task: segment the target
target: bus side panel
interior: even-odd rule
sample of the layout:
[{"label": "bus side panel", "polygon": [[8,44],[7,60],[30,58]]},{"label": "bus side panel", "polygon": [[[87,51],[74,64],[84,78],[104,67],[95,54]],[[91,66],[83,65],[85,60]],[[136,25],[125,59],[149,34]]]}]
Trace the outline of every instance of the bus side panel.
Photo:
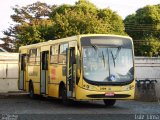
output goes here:
[{"label": "bus side panel", "polygon": [[59,65],[58,69],[59,83],[63,81],[66,85],[66,65]]},{"label": "bus side panel", "polygon": [[25,85],[26,90],[24,91],[29,92],[29,81],[27,81],[26,80]]},{"label": "bus side panel", "polygon": [[57,98],[59,97],[59,91],[58,93],[59,89],[59,84],[54,83],[48,84],[48,88],[49,92],[48,90],[49,96]]},{"label": "bus side panel", "polygon": [[49,75],[50,77],[48,85],[48,90],[49,96],[58,98],[59,96],[59,83],[61,82],[59,82],[61,74],[60,71],[60,67],[61,69],[60,65],[56,64],[51,64],[50,67],[50,74]]},{"label": "bus side panel", "polygon": [[34,93],[36,94],[40,94],[40,66],[38,65],[30,66],[32,65],[28,66],[28,81],[27,79],[28,83],[27,82],[28,86],[27,84],[28,91],[29,89],[28,84],[29,86],[29,81],[32,80],[34,89]]}]

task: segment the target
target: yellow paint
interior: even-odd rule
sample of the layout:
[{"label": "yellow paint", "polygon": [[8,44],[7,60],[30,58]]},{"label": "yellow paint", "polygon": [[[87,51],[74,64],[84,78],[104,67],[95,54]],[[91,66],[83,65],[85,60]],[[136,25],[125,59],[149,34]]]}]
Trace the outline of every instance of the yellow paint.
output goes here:
[{"label": "yellow paint", "polygon": [[[50,48],[52,45],[64,43],[69,43],[69,47],[75,47],[75,51],[77,62],[75,66],[77,74],[77,75],[80,79],[77,86],[76,84],[73,93],[73,98],[78,100],[97,99],[97,98],[91,98],[87,97],[87,95],[94,94],[104,94],[107,92],[113,92],[116,94],[126,94],[131,95],[130,97],[126,98],[115,98],[118,99],[134,99],[135,83],[135,81],[128,85],[118,86],[100,86],[92,85],[88,83],[83,80],[82,67],[80,67],[82,61],[81,54],[81,49],[80,38],[86,36],[113,36],[113,35],[97,34],[98,35],[93,34],[89,34],[87,35],[80,35],[57,40],[51,40],[47,42],[40,43],[26,46],[20,47],[20,54],[27,54],[28,57],[29,55],[29,50],[32,49],[37,48],[40,53],[44,51],[49,51],[48,62],[48,69],[46,72],[46,95],[49,96],[59,98],[59,85],[62,81],[65,85],[66,83],[66,75],[63,75],[63,68],[66,67],[66,64],[50,64],[50,57],[51,59],[50,52]],[[31,80],[33,81],[34,89],[35,94],[40,94],[40,68],[41,70],[40,61],[40,56],[38,56],[38,57],[30,59],[29,58],[26,65],[25,76],[25,80],[24,84],[25,86],[24,90],[28,92],[29,92],[29,82],[27,81]],[[119,36],[118,37],[128,38],[131,39],[129,37]],[[103,98],[98,98],[100,99],[105,99]],[[114,36],[118,36],[116,35],[114,35]],[[35,60],[36,62],[33,61]]]}]

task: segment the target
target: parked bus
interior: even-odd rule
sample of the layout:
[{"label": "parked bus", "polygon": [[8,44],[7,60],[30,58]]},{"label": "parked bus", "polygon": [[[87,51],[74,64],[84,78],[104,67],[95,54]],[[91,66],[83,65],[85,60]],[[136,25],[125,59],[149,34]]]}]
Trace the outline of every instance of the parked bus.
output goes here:
[{"label": "parked bus", "polygon": [[135,86],[134,69],[134,58],[133,43],[130,37],[114,35],[96,34],[88,34],[86,35],[79,35],[62,39],[52,40],[45,42],[24,46],[20,47],[19,52],[19,89],[29,92],[30,97],[32,98],[36,95],[51,96],[49,97],[59,98],[66,102],[68,99],[79,100],[103,100],[106,106],[111,106],[115,104],[116,100],[129,99],[134,99]]}]

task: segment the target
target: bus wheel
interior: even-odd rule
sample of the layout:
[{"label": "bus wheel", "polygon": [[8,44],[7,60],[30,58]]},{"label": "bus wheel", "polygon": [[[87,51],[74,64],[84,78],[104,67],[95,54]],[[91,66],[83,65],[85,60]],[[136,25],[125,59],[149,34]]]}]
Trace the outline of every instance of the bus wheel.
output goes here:
[{"label": "bus wheel", "polygon": [[116,100],[114,99],[105,99],[103,100],[105,105],[108,106],[113,106],[116,102]]},{"label": "bus wheel", "polygon": [[65,86],[63,85],[61,88],[61,96],[63,104],[67,104],[68,102],[67,95],[67,91]]},{"label": "bus wheel", "polygon": [[35,95],[34,94],[34,90],[33,83],[31,82],[29,82],[29,97],[33,99],[34,99]]}]

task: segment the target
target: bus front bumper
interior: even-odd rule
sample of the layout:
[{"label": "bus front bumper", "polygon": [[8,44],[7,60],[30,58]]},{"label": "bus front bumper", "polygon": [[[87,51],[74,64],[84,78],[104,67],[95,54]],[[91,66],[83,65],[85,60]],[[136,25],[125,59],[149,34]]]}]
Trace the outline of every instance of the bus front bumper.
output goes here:
[{"label": "bus front bumper", "polygon": [[135,90],[134,89],[126,91],[120,91],[116,92],[110,91],[102,91],[104,92],[98,91],[93,91],[82,88],[78,86],[77,85],[76,94],[76,99],[79,100],[94,100],[109,99],[123,99],[121,100],[126,99],[126,100],[133,99],[134,99],[134,94]]}]

